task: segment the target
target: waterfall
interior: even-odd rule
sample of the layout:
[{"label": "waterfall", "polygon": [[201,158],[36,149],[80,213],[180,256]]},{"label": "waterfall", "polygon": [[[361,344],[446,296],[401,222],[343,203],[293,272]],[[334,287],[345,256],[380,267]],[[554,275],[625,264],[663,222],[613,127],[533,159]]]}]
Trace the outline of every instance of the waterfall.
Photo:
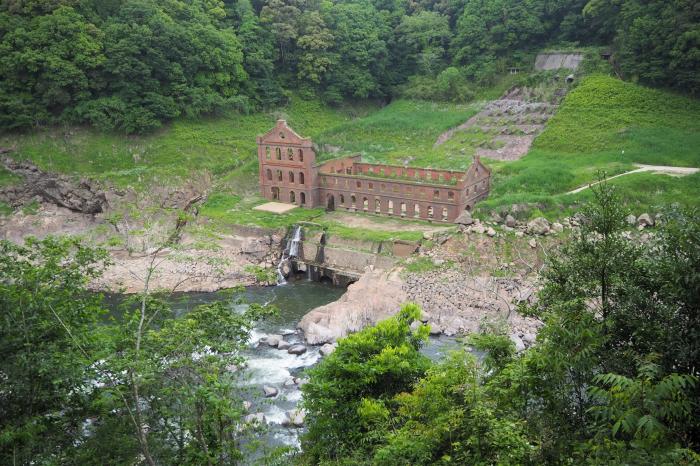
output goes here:
[{"label": "waterfall", "polygon": [[301,226],[295,226],[292,238],[288,240],[277,267],[278,277],[278,285],[286,284],[286,281],[282,272],[283,263],[294,257],[298,257],[300,244],[301,244]]}]

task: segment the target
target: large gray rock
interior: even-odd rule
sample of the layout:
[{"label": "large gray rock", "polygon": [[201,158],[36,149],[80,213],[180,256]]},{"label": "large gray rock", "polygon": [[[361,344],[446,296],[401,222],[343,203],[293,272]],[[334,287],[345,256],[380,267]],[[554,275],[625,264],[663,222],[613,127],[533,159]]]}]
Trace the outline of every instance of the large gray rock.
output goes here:
[{"label": "large gray rock", "polygon": [[525,345],[523,341],[519,336],[515,334],[511,334],[509,337],[514,344],[517,352],[521,352],[521,351],[525,350]]},{"label": "large gray rock", "polygon": [[550,230],[550,224],[548,220],[542,217],[538,217],[527,223],[527,233],[537,235],[543,235],[547,234]]},{"label": "large gray rock", "polygon": [[302,354],[306,352],[307,350],[306,346],[298,344],[292,346],[287,350],[289,354],[301,355]]},{"label": "large gray rock", "polygon": [[350,285],[344,295],[336,301],[312,310],[303,317],[298,326],[304,333],[307,343],[312,344],[321,344],[335,341],[340,338],[392,316],[397,313],[401,306],[406,300],[406,294],[402,287],[402,281],[398,272],[390,274],[380,270],[366,271],[358,281]]},{"label": "large gray rock", "polygon": [[299,427],[303,427],[305,419],[305,412],[300,409],[291,410],[286,412],[286,417],[282,423],[285,426]]},{"label": "large gray rock", "polygon": [[637,220],[638,225],[642,227],[652,226],[654,225],[654,221],[649,214],[645,213],[642,213]]},{"label": "large gray rock", "polygon": [[454,223],[462,225],[470,225],[474,223],[474,221],[470,213],[470,212],[465,210],[455,219]]},{"label": "large gray rock", "polygon": [[323,345],[322,345],[319,351],[322,356],[326,356],[329,355],[335,351],[336,347],[334,344],[327,343]]},{"label": "large gray rock", "polygon": [[65,176],[44,172],[34,165],[28,162],[17,161],[9,157],[4,157],[1,164],[9,171],[24,178],[25,183],[7,187],[0,190],[0,199],[6,202],[15,208],[19,207],[38,197],[44,201],[77,212],[88,214],[96,214],[104,211],[108,205],[105,193],[97,187],[95,183],[87,179],[83,179],[77,182]]},{"label": "large gray rock", "polygon": [[551,231],[553,231],[555,233],[559,233],[563,232],[564,227],[563,226],[561,223],[555,222],[551,224]]},{"label": "large gray rock", "polygon": [[277,346],[278,349],[281,350],[287,350],[292,346],[289,342],[282,340],[280,340]]},{"label": "large gray rock", "polygon": [[263,390],[264,396],[269,398],[274,397],[276,397],[278,393],[278,389],[274,387],[265,385],[264,387],[263,385]]},{"label": "large gray rock", "polygon": [[279,343],[279,342],[283,340],[283,336],[281,335],[269,335],[265,340],[265,341],[269,346],[273,347],[277,347]]},{"label": "large gray rock", "polygon": [[628,225],[636,225],[637,221],[636,217],[633,215],[631,214],[626,217],[626,221]]},{"label": "large gray rock", "polygon": [[517,222],[513,216],[509,214],[508,216],[507,214],[505,221],[505,225],[510,228],[514,228],[515,227]]},{"label": "large gray rock", "polygon": [[491,227],[489,227],[486,232],[487,236],[492,237],[494,237],[496,235],[496,231]]}]

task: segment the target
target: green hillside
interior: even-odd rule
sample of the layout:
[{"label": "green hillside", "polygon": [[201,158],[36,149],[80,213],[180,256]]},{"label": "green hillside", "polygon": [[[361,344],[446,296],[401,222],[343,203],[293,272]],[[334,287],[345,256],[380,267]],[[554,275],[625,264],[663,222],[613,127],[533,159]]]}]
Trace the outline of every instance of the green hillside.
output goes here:
[{"label": "green hillside", "polygon": [[[119,186],[145,190],[154,183],[174,186],[206,172],[213,176],[214,195],[202,212],[225,223],[248,223],[272,226],[319,218],[321,210],[302,211],[281,217],[262,213],[250,214],[250,207],[263,201],[256,194],[255,136],[267,130],[277,118],[286,118],[299,133],[314,138],[321,150],[320,159],[358,152],[370,161],[456,169],[466,169],[477,146],[487,138],[478,132],[465,132],[434,149],[433,144],[440,134],[477,114],[484,102],[457,104],[399,100],[381,108],[365,103],[333,108],[312,100],[293,99],[291,104],[277,111],[248,114],[229,113],[223,117],[197,120],[181,119],[149,136],[126,136],[70,127],[2,137],[0,146],[16,147],[15,157],[31,159],[47,170],[92,177]],[[530,204],[533,215],[542,212],[552,217],[561,216],[591,195],[585,191],[572,196],[563,193],[596,180],[600,171],[612,176],[634,169],[634,163],[700,167],[700,103],[693,99],[602,76],[586,77],[567,97],[525,158],[511,162],[484,161],[494,169],[493,189],[490,198],[479,205],[482,213],[494,209],[506,210],[513,204]],[[667,203],[696,204],[700,194],[700,174],[680,178],[642,173],[613,180],[632,209],[643,210]],[[10,183],[15,179],[0,172],[0,183]]]},{"label": "green hillside", "polygon": [[[634,169],[634,163],[688,167],[700,167],[700,101],[668,92],[652,89],[604,76],[590,76],[568,95],[558,112],[535,142],[529,153],[519,161],[495,164],[494,188],[489,199],[481,204],[482,209],[503,207],[516,203],[530,202],[539,204],[552,215],[589,197],[585,191],[575,195],[560,195],[575,188],[596,180],[600,171],[610,176]],[[696,205],[700,194],[700,174],[679,178],[645,174],[634,174],[611,181],[620,188],[622,197],[636,210],[676,202],[687,205]]]}]

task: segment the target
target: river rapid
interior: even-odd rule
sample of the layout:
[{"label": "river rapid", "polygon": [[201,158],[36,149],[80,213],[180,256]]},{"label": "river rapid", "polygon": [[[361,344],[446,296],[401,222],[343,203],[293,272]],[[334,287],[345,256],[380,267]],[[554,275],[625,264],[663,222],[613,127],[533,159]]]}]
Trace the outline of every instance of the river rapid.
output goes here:
[{"label": "river rapid", "polygon": [[[345,292],[344,288],[299,278],[281,285],[269,287],[248,287],[244,294],[247,303],[273,303],[281,310],[278,316],[261,322],[251,333],[249,346],[245,353],[247,360],[247,373],[240,387],[251,404],[249,412],[253,414],[263,413],[268,429],[260,439],[264,450],[280,446],[299,447],[299,434],[304,429],[283,426],[287,412],[295,409],[301,399],[301,389],[294,379],[304,378],[304,371],[318,362],[321,358],[318,346],[307,345],[306,352],[298,356],[260,342],[269,335],[283,335],[285,340],[292,344],[305,344],[303,335],[296,327],[301,318],[311,309],[335,301]],[[212,292],[179,293],[171,298],[171,305],[178,317],[199,305],[224,300],[232,300],[227,294]],[[446,352],[461,346],[454,337],[432,337],[421,351],[433,360],[440,359]],[[263,386],[275,387],[278,391],[277,397],[264,398]],[[119,297],[112,296],[108,301],[117,302]]]}]

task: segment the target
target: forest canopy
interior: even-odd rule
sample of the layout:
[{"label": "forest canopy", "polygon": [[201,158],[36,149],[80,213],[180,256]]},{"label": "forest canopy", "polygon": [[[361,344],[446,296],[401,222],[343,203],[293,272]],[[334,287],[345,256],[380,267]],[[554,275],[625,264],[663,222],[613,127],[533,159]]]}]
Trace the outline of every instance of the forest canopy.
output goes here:
[{"label": "forest canopy", "polygon": [[[614,51],[615,69],[623,78],[695,94],[700,88],[700,34],[699,11],[690,0],[641,0],[619,1],[585,0],[437,0],[433,1],[369,0],[329,1],[305,0],[6,0],[0,2],[0,129],[9,130],[61,123],[90,124],[102,129],[133,133],[150,131],[173,117],[215,114],[229,108],[248,111],[282,102],[292,92],[319,96],[331,103],[351,98],[389,99],[402,92],[417,98],[467,100],[473,95],[467,87],[490,83],[510,66],[531,62],[532,54],[544,47],[605,46]],[[422,83],[421,92],[411,91],[411,83]],[[426,88],[425,82],[434,82],[435,89]]]}]

